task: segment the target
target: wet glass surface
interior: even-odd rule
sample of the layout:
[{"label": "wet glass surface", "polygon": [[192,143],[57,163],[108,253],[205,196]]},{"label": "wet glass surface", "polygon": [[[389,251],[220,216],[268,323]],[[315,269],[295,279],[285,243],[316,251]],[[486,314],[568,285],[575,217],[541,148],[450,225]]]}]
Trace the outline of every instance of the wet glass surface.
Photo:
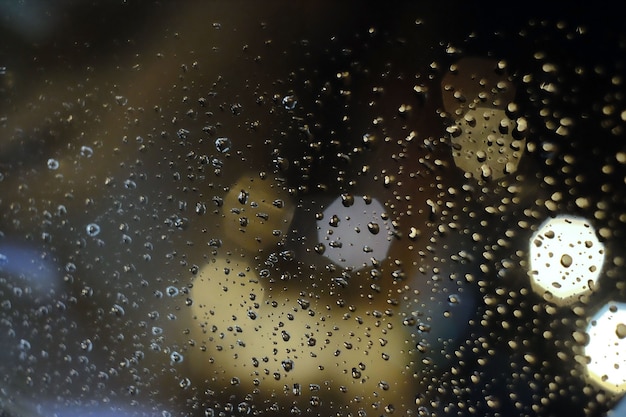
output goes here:
[{"label": "wet glass surface", "polygon": [[626,35],[618,10],[498,5],[483,8],[467,3],[414,4],[253,2],[44,2],[0,3],[0,253],[0,416],[223,416],[266,415],[375,416],[603,416],[624,414],[626,313],[624,234],[626,230],[626,117],[624,67]]}]

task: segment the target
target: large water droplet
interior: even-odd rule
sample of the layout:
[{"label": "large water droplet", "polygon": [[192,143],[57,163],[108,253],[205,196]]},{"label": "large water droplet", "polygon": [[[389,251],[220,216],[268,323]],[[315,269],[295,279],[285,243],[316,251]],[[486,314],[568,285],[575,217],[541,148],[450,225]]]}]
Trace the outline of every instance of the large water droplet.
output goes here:
[{"label": "large water droplet", "polygon": [[297,98],[293,95],[287,95],[282,99],[282,103],[286,110],[292,110],[296,107],[297,103]]},{"label": "large water droplet", "polygon": [[87,225],[86,230],[87,234],[92,237],[93,237],[97,236],[100,232],[100,227],[99,225],[94,223],[91,223]]},{"label": "large water droplet", "polygon": [[49,160],[48,158],[47,165],[48,169],[52,170],[56,170],[58,169],[60,165],[58,161],[56,159],[50,158]]},{"label": "large water droplet", "polygon": [[220,137],[215,140],[215,146],[218,151],[222,153],[226,153],[230,151],[232,144],[230,138]]}]

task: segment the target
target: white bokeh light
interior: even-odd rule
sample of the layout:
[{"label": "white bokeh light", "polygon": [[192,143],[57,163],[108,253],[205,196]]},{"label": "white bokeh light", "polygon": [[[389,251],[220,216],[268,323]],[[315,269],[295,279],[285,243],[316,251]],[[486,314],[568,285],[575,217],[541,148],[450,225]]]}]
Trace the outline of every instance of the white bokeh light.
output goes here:
[{"label": "white bokeh light", "polygon": [[587,329],[589,342],[585,348],[585,354],[590,359],[587,368],[588,374],[593,382],[610,391],[622,393],[626,391],[626,303],[609,302],[594,315]]},{"label": "white bokeh light", "polygon": [[558,304],[564,304],[574,302],[580,295],[593,291],[602,268],[604,257],[604,245],[598,240],[594,228],[582,218],[571,216],[559,216],[545,222],[532,237],[530,243],[530,253],[531,273],[533,289],[550,300]]},{"label": "white bokeh light", "polygon": [[360,197],[354,197],[349,206],[344,204],[344,199],[338,198],[331,203],[323,212],[323,218],[317,222],[318,236],[318,241],[325,246],[324,254],[327,258],[341,266],[355,269],[359,269],[371,263],[372,258],[380,260],[386,257],[391,243],[390,234],[390,222],[384,216],[385,210],[382,204],[376,199],[366,200]]}]

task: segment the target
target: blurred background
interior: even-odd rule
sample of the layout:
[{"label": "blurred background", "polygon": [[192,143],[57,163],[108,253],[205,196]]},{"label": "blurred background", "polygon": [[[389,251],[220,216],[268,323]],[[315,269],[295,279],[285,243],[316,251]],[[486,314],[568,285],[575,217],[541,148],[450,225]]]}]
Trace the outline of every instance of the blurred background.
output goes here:
[{"label": "blurred background", "polygon": [[475,4],[448,1],[429,3],[288,2],[58,1],[0,1],[0,409],[3,416],[229,416],[249,415],[580,416],[622,415],[625,378],[626,299],[624,237],[626,218],[626,173],[624,60],[626,39],[620,7]]}]

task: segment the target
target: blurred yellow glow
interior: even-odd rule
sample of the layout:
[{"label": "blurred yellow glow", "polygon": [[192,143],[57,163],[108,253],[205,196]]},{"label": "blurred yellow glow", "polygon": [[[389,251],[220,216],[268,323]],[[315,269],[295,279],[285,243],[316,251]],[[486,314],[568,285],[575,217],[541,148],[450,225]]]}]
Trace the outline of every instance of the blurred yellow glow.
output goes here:
[{"label": "blurred yellow glow", "polygon": [[217,259],[212,265],[203,269],[194,281],[192,310],[196,321],[191,334],[197,345],[184,354],[193,365],[191,371],[196,378],[209,379],[225,386],[236,385],[246,392],[257,389],[262,397],[268,398],[281,392],[301,387],[304,396],[312,384],[340,395],[345,391],[349,398],[362,397],[370,404],[378,401],[385,405],[392,403],[398,408],[411,406],[411,377],[413,373],[409,356],[410,338],[402,328],[393,329],[392,318],[363,306],[346,315],[347,310],[332,307],[335,301],[288,290],[280,284],[274,291],[242,258],[235,261]]},{"label": "blurred yellow glow", "polygon": [[456,120],[456,125],[451,128],[454,160],[456,165],[466,172],[477,178],[496,180],[506,175],[514,173],[517,169],[525,148],[525,139],[514,139],[512,133],[515,128],[515,122],[508,118],[505,111],[501,109],[478,107],[466,112],[464,116]]},{"label": "blurred yellow glow", "polygon": [[588,374],[593,382],[608,390],[621,393],[626,392],[626,303],[609,302],[596,313],[588,326],[587,331],[589,342],[585,348],[585,354],[590,358],[587,366]]},{"label": "blurred yellow glow", "polygon": [[533,289],[550,301],[560,304],[573,303],[580,295],[593,291],[604,262],[604,245],[598,240],[594,228],[583,219],[571,216],[560,216],[553,219],[547,220],[532,237],[530,243],[530,253],[531,275]]},{"label": "blurred yellow glow", "polygon": [[222,236],[241,248],[251,251],[274,246],[288,233],[294,213],[294,206],[288,195],[269,181],[263,181],[252,173],[242,176],[231,186],[229,191],[224,198],[222,209],[223,217],[222,226],[224,230]]}]

